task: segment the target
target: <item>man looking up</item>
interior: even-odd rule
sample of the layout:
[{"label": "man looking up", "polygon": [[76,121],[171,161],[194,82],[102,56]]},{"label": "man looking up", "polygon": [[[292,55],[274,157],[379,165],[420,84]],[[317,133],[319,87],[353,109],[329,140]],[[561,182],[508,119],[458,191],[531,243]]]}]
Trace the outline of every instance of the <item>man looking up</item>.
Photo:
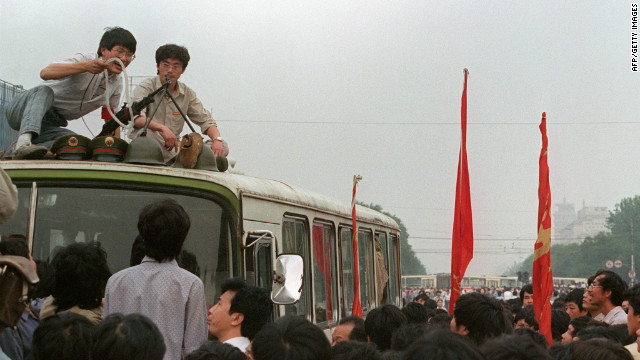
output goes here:
[{"label": "man looking up", "polygon": [[166,347],[165,360],[181,359],[191,352],[196,350],[207,339],[206,318],[206,308],[203,283],[198,277],[178,266],[176,259],[180,253],[190,227],[190,218],[181,205],[174,200],[168,199],[149,204],[141,210],[137,226],[144,245],[145,256],[141,264],[123,270],[113,275],[107,283],[104,304],[104,318],[113,313],[131,314],[137,313],[147,316],[157,325],[164,338]]},{"label": "man looking up", "polygon": [[232,345],[244,352],[255,335],[269,319],[272,311],[272,303],[266,289],[247,284],[239,278],[232,278],[222,283],[220,296],[217,303],[209,309],[209,315],[207,319],[210,333],[217,337],[220,342]]},{"label": "man looking up", "polygon": [[[172,44],[168,44],[159,47],[156,52],[156,63],[158,76],[144,80],[134,91],[132,101],[137,102],[164,84],[167,75],[170,80],[169,90],[179,106],[192,122],[199,126],[202,132],[208,135],[211,140],[210,146],[216,156],[227,156],[228,148],[221,137],[215,121],[208,110],[206,110],[194,91],[186,85],[178,80],[185,71],[190,59],[187,48]],[[160,93],[154,97],[155,101],[150,107],[151,109],[160,104],[149,126],[148,136],[154,137],[162,146],[165,163],[176,156],[179,144],[178,138],[183,130],[185,122],[178,109],[172,101]],[[147,116],[138,116],[134,122],[136,128],[143,128],[147,120]]]},{"label": "man looking up", "polygon": [[587,290],[588,295],[591,297],[590,301],[593,306],[598,307],[604,316],[602,321],[610,325],[627,324],[627,314],[622,310],[621,305],[623,298],[623,294],[627,287],[626,283],[614,272],[607,270],[599,270],[594,276],[594,280]]},{"label": "man looking up", "polygon": [[[20,133],[13,149],[13,159],[42,158],[57,137],[74,133],[66,128],[68,121],[77,119],[107,104],[115,109],[119,104],[123,84],[122,67],[115,61],[108,61],[117,57],[126,68],[135,57],[137,41],[129,31],[119,27],[107,28],[101,39],[96,53],[78,53],[63,61],[51,64],[41,70],[40,77],[45,80],[44,84],[26,91],[15,97],[5,110],[8,124]],[[105,69],[109,72],[106,78],[103,73]],[[109,93],[105,92],[108,84]]]}]

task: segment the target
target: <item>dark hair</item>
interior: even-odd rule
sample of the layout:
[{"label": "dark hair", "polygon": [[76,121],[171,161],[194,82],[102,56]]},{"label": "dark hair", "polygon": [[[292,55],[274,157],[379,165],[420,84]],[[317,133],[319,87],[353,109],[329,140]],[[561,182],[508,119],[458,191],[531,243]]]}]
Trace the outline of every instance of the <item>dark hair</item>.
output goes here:
[{"label": "dark hair", "polygon": [[135,239],[132,245],[131,253],[130,258],[130,266],[134,266],[139,265],[142,261],[145,255],[144,242],[141,236],[138,234]]},{"label": "dark hair", "polygon": [[176,258],[179,254],[190,227],[190,218],[181,205],[172,199],[166,199],[147,205],[141,210],[137,226],[141,237],[143,238],[146,255],[158,261],[172,260]]},{"label": "dark hair", "polygon": [[120,27],[109,27],[105,28],[105,32],[101,38],[97,52],[98,57],[102,56],[101,51],[102,48],[106,48],[107,50],[111,50],[115,46],[119,45],[129,50],[130,52],[135,54],[136,50],[137,41],[130,31],[127,30]]},{"label": "dark hair", "polygon": [[26,239],[23,235],[10,235],[0,240],[0,254],[4,255],[8,255],[21,256],[30,259],[29,255],[29,251]]},{"label": "dark hair", "polygon": [[391,341],[391,350],[402,351],[406,350],[412,343],[432,329],[431,327],[426,324],[410,323],[399,328],[393,333]]},{"label": "dark hair", "polygon": [[547,348],[547,341],[545,336],[539,332],[529,328],[520,328],[518,329],[514,329],[514,333],[515,335],[526,336],[530,337],[535,343],[543,348]]},{"label": "dark hair", "polygon": [[590,340],[588,339],[602,338],[614,341],[619,342],[618,336],[608,327],[600,326],[588,326],[575,334],[574,337],[578,337],[580,341]]},{"label": "dark hair", "polygon": [[623,300],[623,295],[627,287],[627,283],[616,273],[612,271],[599,269],[594,276],[594,281],[601,275],[605,276],[598,280],[599,285],[602,286],[603,291],[609,290],[611,293],[610,300],[612,304],[616,306],[620,306]]},{"label": "dark hair", "polygon": [[368,342],[368,340],[365,329],[364,320],[358,316],[352,315],[341,319],[339,322],[339,325],[349,324],[353,324],[353,327],[349,336],[349,340],[356,341]]},{"label": "dark hair", "polygon": [[510,334],[512,335],[503,335],[499,337],[487,340],[481,347],[481,351],[487,359],[496,360],[509,360],[513,359],[528,360],[549,360],[551,359],[547,353],[545,348],[538,345],[530,336],[516,335]]},{"label": "dark hair", "polygon": [[592,318],[588,316],[582,316],[577,318],[571,319],[569,324],[573,326],[574,329],[572,333],[571,332],[572,337],[576,337],[577,333],[588,326],[592,320]]},{"label": "dark hair", "polygon": [[539,326],[537,320],[535,316],[534,310],[532,304],[523,308],[522,308],[516,313],[514,317],[513,324],[515,325],[519,320],[524,319],[528,326],[537,331],[539,330]]},{"label": "dark hair", "polygon": [[580,312],[584,311],[583,306],[583,298],[585,290],[586,289],[580,288],[576,288],[567,294],[565,298],[565,304],[569,302],[571,302],[575,303],[578,307]]},{"label": "dark hair", "polygon": [[627,349],[626,349],[619,343],[618,343],[604,339],[589,339],[591,340],[581,341],[574,344],[571,359],[580,360],[633,360],[633,358]]},{"label": "dark hair", "polygon": [[419,300],[424,300],[426,305],[426,301],[430,299],[425,293],[419,293],[419,294],[415,296],[413,301],[416,302]]},{"label": "dark hair", "polygon": [[559,342],[562,340],[562,334],[566,332],[570,323],[571,319],[569,315],[564,310],[554,309],[551,312],[551,325],[552,339]]},{"label": "dark hair", "polygon": [[396,307],[392,305],[383,305],[372,310],[368,313],[365,322],[365,330],[368,337],[376,346],[379,351],[384,351],[389,349],[391,345],[391,338],[394,331],[404,325],[408,323],[405,315]]},{"label": "dark hair", "polygon": [[401,309],[402,313],[406,316],[408,323],[428,323],[428,314],[427,310],[424,306],[419,303],[415,302],[411,302]]},{"label": "dark hair", "polygon": [[631,308],[633,308],[634,315],[640,315],[640,282],[624,292],[623,299],[628,301]]},{"label": "dark hair", "polygon": [[473,343],[463,336],[448,330],[436,329],[428,333],[413,343],[407,350],[403,360],[485,360],[485,358]]},{"label": "dark hair", "polygon": [[524,301],[524,293],[526,292],[532,295],[533,295],[533,286],[532,284],[528,284],[523,286],[519,294],[519,297],[522,304]]},{"label": "dark hair", "polygon": [[486,295],[478,293],[469,293],[461,296],[456,300],[454,310],[454,319],[457,326],[463,325],[468,331],[468,336],[476,345],[480,345],[489,338],[500,336],[502,334],[508,334],[513,332],[511,315],[505,311],[497,300]]},{"label": "dark hair", "polygon": [[32,350],[34,360],[85,360],[90,358],[91,347],[92,343],[92,331],[93,327],[92,323],[83,316],[74,313],[67,312],[53,315],[44,319],[36,329],[33,335]]},{"label": "dark hair", "polygon": [[252,352],[255,360],[328,360],[330,357],[330,344],[324,332],[304,318],[288,315],[264,326],[255,336],[252,343]]},{"label": "dark hair", "polygon": [[234,346],[216,341],[207,341],[201,345],[198,349],[186,356],[185,360],[244,360],[248,358],[243,352]]},{"label": "dark hair", "polygon": [[424,304],[425,308],[428,310],[436,310],[437,308],[437,303],[435,300],[431,299],[427,299]]},{"label": "dark hair", "polygon": [[431,318],[429,322],[429,325],[434,328],[446,329],[450,329],[451,319],[452,321],[452,316],[448,314],[436,313]]},{"label": "dark hair", "polygon": [[76,305],[82,309],[94,309],[102,304],[106,284],[111,274],[107,262],[106,252],[96,243],[74,243],[62,249],[55,257],[52,262],[54,283],[52,294],[58,312],[66,310]]},{"label": "dark hair", "polygon": [[[222,283],[222,291],[237,291],[231,301],[229,310],[229,314],[238,313],[243,314],[243,320],[241,324],[241,335],[252,340],[256,334],[269,320],[273,308],[268,291],[266,289],[247,284],[239,278],[230,279]],[[236,287],[240,284],[242,285],[240,288]]]},{"label": "dark hair", "polygon": [[382,356],[375,348],[372,344],[366,342],[354,341],[343,341],[338,343],[331,348],[331,360],[382,360]]},{"label": "dark hair", "polygon": [[168,59],[174,59],[179,60],[182,64],[182,69],[185,70],[186,69],[190,59],[190,56],[186,47],[173,44],[167,44],[159,47],[156,51],[155,57],[157,66],[161,62]]},{"label": "dark hair", "polygon": [[125,315],[118,313],[108,315],[97,327],[93,337],[92,355],[91,360],[115,360],[124,359],[147,360],[162,360],[166,349],[164,342],[163,337],[158,328],[150,319],[143,315],[139,314],[133,314]]},{"label": "dark hair", "polygon": [[551,305],[551,310],[557,309],[560,310],[565,311],[565,299],[562,297],[558,297],[560,298],[556,298]]}]

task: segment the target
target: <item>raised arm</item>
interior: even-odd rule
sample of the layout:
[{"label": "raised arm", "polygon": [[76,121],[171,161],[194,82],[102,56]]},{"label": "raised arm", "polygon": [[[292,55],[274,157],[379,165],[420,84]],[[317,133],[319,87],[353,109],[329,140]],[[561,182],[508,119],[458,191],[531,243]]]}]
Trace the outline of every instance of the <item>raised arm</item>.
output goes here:
[{"label": "raised arm", "polygon": [[95,74],[102,72],[108,66],[104,60],[98,59],[83,62],[71,63],[53,63],[42,69],[39,76],[44,80],[54,80],[63,78],[68,76],[85,72],[89,72]]}]

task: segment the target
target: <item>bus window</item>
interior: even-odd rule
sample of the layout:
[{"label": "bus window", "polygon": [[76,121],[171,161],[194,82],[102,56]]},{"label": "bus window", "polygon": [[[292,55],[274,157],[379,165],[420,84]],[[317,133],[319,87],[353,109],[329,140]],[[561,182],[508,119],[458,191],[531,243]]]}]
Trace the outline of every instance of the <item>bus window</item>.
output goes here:
[{"label": "bus window", "polygon": [[[67,183],[64,187],[39,187],[34,230],[32,255],[37,262],[50,262],[61,248],[75,242],[97,241],[107,252],[109,269],[114,273],[130,266],[132,245],[138,233],[137,224],[139,213],[144,206],[162,199],[171,198],[176,200],[190,216],[191,226],[177,262],[184,268],[198,276],[204,282],[206,299],[210,304],[214,304],[222,281],[230,277],[232,271],[229,262],[229,253],[236,250],[237,244],[231,241],[231,236],[229,214],[216,202],[199,193],[194,196],[175,194],[176,190],[172,189],[166,193],[109,188],[70,187]],[[25,205],[29,189],[20,187],[19,191],[20,197],[20,213],[6,224],[0,225],[0,234],[19,232],[26,235],[26,214]]]},{"label": "bus window", "polygon": [[[388,275],[389,263],[388,249],[387,238],[386,233],[376,232],[376,240],[380,243],[382,251],[384,262],[385,268]],[[390,299],[389,290],[390,292],[389,283],[389,279],[384,286],[384,290],[381,302],[380,304],[387,304],[391,303]]]},{"label": "bus window", "polygon": [[[282,243],[282,253],[292,253],[301,255],[304,259],[309,259],[308,252],[308,235],[307,224],[304,219],[297,218],[285,217],[283,220]],[[297,303],[285,306],[285,314],[295,315],[304,317],[308,314],[306,297],[308,296],[310,287],[308,285],[309,280],[308,271],[305,271],[302,293],[300,299]],[[305,269],[308,262],[305,260]]]},{"label": "bus window", "polygon": [[398,291],[399,266],[398,251],[399,247],[397,235],[390,235],[389,268],[389,273],[390,281],[389,279],[390,293],[390,303],[400,305],[400,297]]},{"label": "bus window", "polygon": [[317,324],[329,321],[334,323],[337,319],[337,314],[335,310],[336,298],[337,293],[336,288],[336,281],[335,256],[336,251],[335,246],[333,226],[322,223],[314,223],[313,228],[313,251],[314,255],[312,259],[313,265],[315,319]]},{"label": "bus window", "polygon": [[360,292],[360,298],[362,310],[364,315],[375,306],[375,280],[374,263],[375,259],[374,254],[374,249],[372,240],[372,231],[364,229],[366,230],[358,230],[358,260],[359,270]]},{"label": "bus window", "polygon": [[18,187],[18,207],[15,213],[6,223],[0,225],[0,235],[3,237],[14,234],[22,235],[28,237],[29,213],[30,196],[31,194],[30,187]]},{"label": "bus window", "polygon": [[342,291],[341,295],[342,313],[342,317],[351,315],[352,311],[354,296],[355,291],[354,291],[353,250],[353,244],[352,246],[353,239],[352,230],[348,228],[341,228],[340,233],[340,247],[341,253]]}]

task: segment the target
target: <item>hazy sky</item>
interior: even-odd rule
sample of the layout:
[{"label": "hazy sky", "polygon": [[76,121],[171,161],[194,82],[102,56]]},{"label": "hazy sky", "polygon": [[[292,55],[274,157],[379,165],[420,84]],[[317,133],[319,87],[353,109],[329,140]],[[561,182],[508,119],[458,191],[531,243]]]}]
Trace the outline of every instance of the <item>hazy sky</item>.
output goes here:
[{"label": "hazy sky", "polygon": [[[129,29],[138,40],[137,57],[127,70],[130,76],[155,75],[155,48],[169,42],[187,46],[192,58],[182,80],[194,89],[212,112],[237,164],[236,169],[251,175],[277,179],[350,202],[353,174],[362,174],[357,199],[377,203],[406,222],[412,245],[430,273],[450,271],[450,252],[458,152],[460,144],[460,105],[464,68],[468,68],[468,153],[476,253],[466,274],[498,274],[533,251],[536,236],[538,159],[541,143],[538,127],[542,112],[547,112],[552,203],[567,202],[612,208],[622,198],[639,194],[640,73],[631,71],[631,3],[627,1],[299,1],[58,1],[4,0],[0,2],[0,79],[29,88],[38,84],[40,68],[78,52],[96,52],[104,27],[117,25]],[[87,116],[87,124],[95,134],[101,128],[97,116]],[[71,128],[89,135],[81,121],[75,121]]]}]

